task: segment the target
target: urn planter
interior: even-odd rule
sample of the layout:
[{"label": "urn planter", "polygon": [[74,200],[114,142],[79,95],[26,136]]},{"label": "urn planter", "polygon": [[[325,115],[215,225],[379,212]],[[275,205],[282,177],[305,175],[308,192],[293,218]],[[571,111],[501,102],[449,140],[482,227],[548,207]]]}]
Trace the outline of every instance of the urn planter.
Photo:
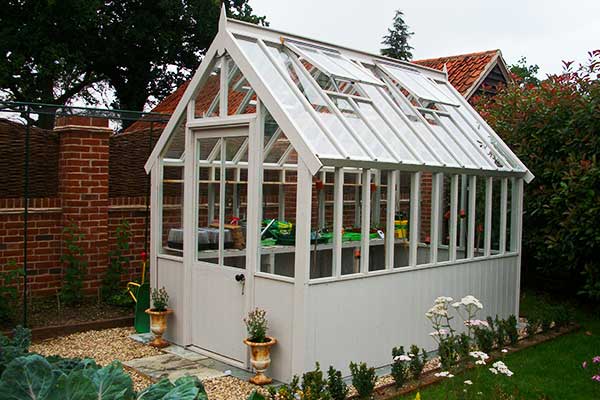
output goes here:
[{"label": "urn planter", "polygon": [[158,348],[162,348],[166,347],[170,344],[164,339],[162,337],[167,327],[167,316],[173,313],[173,309],[167,309],[164,311],[155,311],[150,308],[145,311],[150,317],[150,329],[154,336],[154,339],[148,345]]},{"label": "urn planter", "polygon": [[271,362],[270,355],[270,348],[277,343],[277,339],[266,336],[266,342],[252,342],[245,338],[243,342],[250,347],[251,353],[251,364],[256,372],[255,376],[249,379],[250,382],[259,385],[263,385],[272,383],[272,379],[268,377],[264,374],[265,370],[269,367]]}]

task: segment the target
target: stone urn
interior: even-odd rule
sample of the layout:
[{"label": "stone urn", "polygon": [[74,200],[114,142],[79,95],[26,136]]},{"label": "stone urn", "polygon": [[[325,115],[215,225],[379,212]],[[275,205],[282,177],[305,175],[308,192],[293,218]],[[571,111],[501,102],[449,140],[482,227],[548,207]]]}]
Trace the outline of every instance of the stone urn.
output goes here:
[{"label": "stone urn", "polygon": [[251,364],[256,372],[255,376],[249,379],[250,382],[257,385],[263,385],[272,383],[272,379],[268,377],[264,374],[265,370],[269,367],[271,362],[270,355],[270,348],[277,343],[277,340],[271,337],[267,336],[265,342],[260,343],[256,342],[252,342],[247,339],[243,341],[251,350]]},{"label": "stone urn", "polygon": [[162,348],[166,347],[170,344],[164,339],[162,337],[167,327],[167,316],[173,313],[173,309],[167,309],[164,311],[156,311],[150,308],[149,308],[144,311],[150,316],[150,329],[154,336],[154,339],[148,345],[158,348]]}]

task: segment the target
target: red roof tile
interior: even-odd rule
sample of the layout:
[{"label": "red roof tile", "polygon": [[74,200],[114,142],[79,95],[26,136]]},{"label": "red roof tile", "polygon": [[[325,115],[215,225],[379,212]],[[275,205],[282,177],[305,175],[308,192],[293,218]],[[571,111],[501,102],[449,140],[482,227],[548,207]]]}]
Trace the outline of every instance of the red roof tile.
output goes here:
[{"label": "red roof tile", "polygon": [[416,64],[434,69],[443,70],[445,64],[447,68],[449,81],[463,96],[467,96],[483,74],[489,70],[488,66],[501,55],[500,50],[486,51],[445,57],[419,60],[412,61]]}]

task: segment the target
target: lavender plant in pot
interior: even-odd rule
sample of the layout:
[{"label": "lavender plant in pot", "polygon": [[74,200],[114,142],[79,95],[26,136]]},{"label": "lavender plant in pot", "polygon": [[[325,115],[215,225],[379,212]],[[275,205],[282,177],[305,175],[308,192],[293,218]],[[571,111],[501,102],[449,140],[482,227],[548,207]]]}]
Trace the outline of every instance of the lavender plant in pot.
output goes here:
[{"label": "lavender plant in pot", "polygon": [[173,310],[168,308],[169,297],[166,289],[163,287],[159,289],[155,287],[152,291],[151,296],[153,306],[144,311],[150,316],[150,328],[155,338],[149,343],[152,347],[163,348],[170,344],[164,339],[162,337],[167,327],[167,316],[173,313]]},{"label": "lavender plant in pot", "polygon": [[268,324],[266,317],[266,311],[257,308],[249,313],[243,322],[246,324],[248,336],[243,342],[250,347],[251,353],[251,363],[256,372],[255,376],[250,378],[250,382],[259,385],[263,385],[271,383],[272,379],[268,377],[264,374],[265,370],[269,367],[271,362],[270,355],[270,348],[277,343],[276,339],[267,336]]}]

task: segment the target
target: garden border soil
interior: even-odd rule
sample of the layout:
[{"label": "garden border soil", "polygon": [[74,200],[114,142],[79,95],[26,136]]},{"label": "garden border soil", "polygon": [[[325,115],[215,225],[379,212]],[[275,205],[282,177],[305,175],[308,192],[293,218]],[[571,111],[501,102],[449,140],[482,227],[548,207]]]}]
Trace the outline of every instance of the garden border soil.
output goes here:
[{"label": "garden border soil", "polygon": [[[438,383],[447,378],[437,377],[434,374],[442,369],[436,368],[426,373],[421,377],[419,386],[413,382],[398,389],[395,386],[395,382],[387,383],[374,389],[374,400],[390,400],[395,398]],[[562,328],[557,331],[539,333],[532,338],[527,337],[519,341],[516,347],[506,347],[509,354],[533,347],[537,345],[567,334],[575,332],[582,328],[579,324],[575,324],[568,327]],[[499,351],[495,351],[490,354],[490,363],[500,358],[501,354]],[[347,400],[353,400],[358,399],[358,395],[347,396]],[[471,369],[476,366],[473,364],[469,364],[466,369]]]},{"label": "garden border soil", "polygon": [[[134,322],[134,317],[130,316],[122,317],[70,324],[35,328],[31,328],[32,340],[40,340],[67,335],[73,333],[91,330],[97,330],[120,327],[133,326]],[[1,333],[7,336],[12,335],[12,331],[5,331]]]}]

